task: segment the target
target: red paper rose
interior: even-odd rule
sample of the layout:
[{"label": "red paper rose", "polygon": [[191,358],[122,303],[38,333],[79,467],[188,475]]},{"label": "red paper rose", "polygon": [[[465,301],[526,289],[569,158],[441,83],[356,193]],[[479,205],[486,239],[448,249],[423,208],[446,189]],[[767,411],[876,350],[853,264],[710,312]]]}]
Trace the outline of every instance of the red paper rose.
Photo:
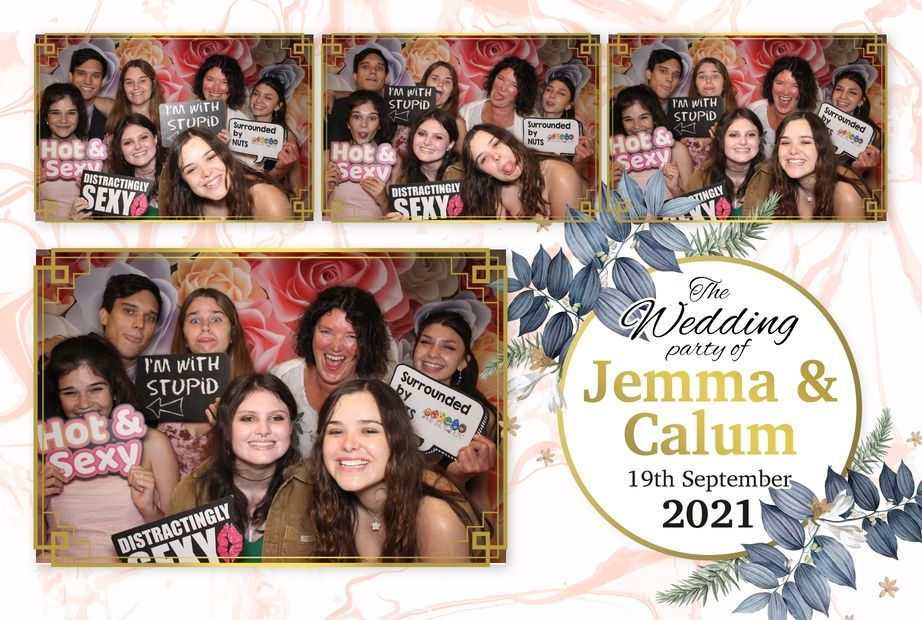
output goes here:
[{"label": "red paper rose", "polygon": [[386,258],[354,256],[353,257],[335,258],[265,260],[253,269],[253,275],[266,291],[278,320],[289,324],[293,327],[303,312],[317,297],[320,292],[334,286],[353,286],[372,293],[395,337],[399,337],[408,330],[412,322],[412,316],[406,321],[406,315],[412,314],[408,296],[403,293],[398,276],[413,262]]},{"label": "red paper rose", "polygon": [[164,49],[172,59],[178,75],[191,85],[194,81],[195,73],[207,57],[217,54],[227,55],[237,60],[243,73],[245,82],[249,86],[255,83],[258,79],[258,68],[251,55],[251,49],[258,43],[259,39],[207,39],[174,39],[164,43]]},{"label": "red paper rose", "polygon": [[831,68],[825,57],[824,51],[825,41],[814,38],[797,38],[769,39],[753,38],[741,41],[737,46],[737,50],[747,61],[749,72],[753,78],[761,82],[775,60],[784,56],[795,56],[806,60],[810,66],[818,83],[823,86],[829,83],[831,79]]}]

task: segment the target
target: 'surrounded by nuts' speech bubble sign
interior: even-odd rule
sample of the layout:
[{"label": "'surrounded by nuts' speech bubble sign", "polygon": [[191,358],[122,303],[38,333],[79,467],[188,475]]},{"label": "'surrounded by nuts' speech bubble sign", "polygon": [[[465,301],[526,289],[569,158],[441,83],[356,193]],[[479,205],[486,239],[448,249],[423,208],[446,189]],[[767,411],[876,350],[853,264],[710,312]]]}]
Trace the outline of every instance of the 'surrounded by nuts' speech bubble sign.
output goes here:
[{"label": "'surrounded by nuts' speech bubble sign", "polygon": [[452,459],[456,458],[459,450],[470,444],[475,434],[485,430],[488,416],[482,405],[468,396],[406,365],[397,365],[390,383],[404,401],[415,432],[422,440],[419,450],[427,453],[437,452]]},{"label": "'surrounded by nuts' speech bubble sign", "polygon": [[691,558],[720,559],[741,553],[741,544],[764,537],[759,500],[769,501],[768,487],[787,487],[793,479],[813,489],[823,489],[828,466],[840,472],[854,452],[860,426],[860,391],[853,358],[843,335],[821,304],[795,282],[768,268],[742,260],[710,257],[682,260],[682,273],[652,272],[656,299],[639,299],[620,315],[621,327],[631,333],[624,337],[605,327],[596,315],[587,320],[571,347],[564,370],[563,393],[568,407],[558,415],[560,434],[571,471],[590,503],[615,527],[638,542],[664,553]]}]

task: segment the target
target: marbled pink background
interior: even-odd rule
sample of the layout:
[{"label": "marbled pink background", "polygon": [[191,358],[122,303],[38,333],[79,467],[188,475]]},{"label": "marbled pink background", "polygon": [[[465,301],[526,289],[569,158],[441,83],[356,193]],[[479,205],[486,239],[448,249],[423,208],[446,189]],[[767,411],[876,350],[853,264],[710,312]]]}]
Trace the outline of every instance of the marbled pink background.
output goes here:
[{"label": "marbled pink background", "polygon": [[[564,241],[561,224],[537,233],[535,225],[336,225],[314,222],[299,225],[235,224],[114,224],[54,225],[35,222],[33,212],[33,43],[36,32],[308,32],[318,38],[324,32],[593,32],[603,36],[618,32],[883,32],[889,35],[889,216],[886,224],[774,224],[753,258],[799,281],[829,309],[851,345],[862,382],[866,429],[883,406],[891,407],[896,427],[889,463],[905,460],[918,479],[922,473],[920,452],[905,440],[922,426],[918,408],[919,354],[922,349],[922,145],[914,139],[922,132],[919,61],[922,57],[922,13],[916,4],[898,0],[809,4],[800,1],[594,2],[535,2],[531,0],[416,2],[225,1],[180,3],[173,0],[70,1],[7,5],[8,30],[0,33],[0,134],[4,137],[0,163],[0,244],[6,262],[0,282],[0,325],[4,325],[0,401],[0,515],[7,531],[3,573],[4,617],[146,618],[391,617],[493,617],[685,619],[725,618],[751,588],[704,607],[671,608],[655,604],[655,592],[688,575],[696,563],[646,550],[609,526],[584,499],[563,461],[555,418],[548,413],[546,384],[510,409],[519,426],[508,442],[508,564],[484,569],[280,568],[173,569],[62,569],[35,565],[32,547],[32,265],[37,247],[382,247],[382,241],[404,247],[506,247],[532,257],[539,244],[552,249]],[[858,591],[834,586],[831,619],[917,618],[922,545],[902,544],[899,563],[865,550],[856,552]],[[878,596],[884,577],[897,580],[896,598]],[[554,461],[546,466],[538,457],[549,449]]]}]

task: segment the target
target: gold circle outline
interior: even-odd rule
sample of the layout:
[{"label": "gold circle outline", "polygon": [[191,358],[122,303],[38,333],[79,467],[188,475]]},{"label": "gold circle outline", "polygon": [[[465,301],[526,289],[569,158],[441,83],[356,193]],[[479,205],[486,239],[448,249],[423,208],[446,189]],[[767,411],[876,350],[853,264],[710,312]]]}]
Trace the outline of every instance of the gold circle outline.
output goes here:
[{"label": "gold circle outline", "polygon": [[[852,444],[847,460],[840,473],[844,473],[846,467],[852,460],[858,444],[862,415],[861,389],[856,366],[851,350],[838,325],[828,312],[811,293],[798,283],[785,275],[764,265],[743,259],[732,257],[710,256],[679,258],[678,263],[709,262],[729,262],[757,269],[775,277],[797,290],[813,304],[827,320],[837,336],[844,350],[850,366],[855,387],[856,407],[856,416]],[[558,427],[562,450],[566,458],[567,465],[578,487],[595,510],[607,521],[619,531],[633,540],[653,550],[676,557],[697,560],[727,560],[745,556],[745,551],[729,554],[708,555],[687,553],[663,547],[638,536],[619,523],[600,506],[584,484],[575,467],[571,458],[563,423],[565,411],[557,409]],[[560,392],[564,393],[567,370],[578,342],[586,328],[595,317],[595,313],[591,312],[575,335],[562,369],[560,381]],[[655,269],[651,268],[647,271],[653,273]]]}]

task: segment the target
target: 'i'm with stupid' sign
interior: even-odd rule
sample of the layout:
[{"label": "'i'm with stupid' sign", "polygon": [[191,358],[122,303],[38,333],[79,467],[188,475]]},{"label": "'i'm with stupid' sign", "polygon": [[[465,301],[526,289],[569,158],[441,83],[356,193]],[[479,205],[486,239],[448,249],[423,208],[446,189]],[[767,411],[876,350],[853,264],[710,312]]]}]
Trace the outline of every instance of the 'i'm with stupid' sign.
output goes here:
[{"label": "'i'm with stupid' sign", "polygon": [[136,381],[139,406],[149,420],[170,421],[207,421],[206,409],[223,393],[229,382],[229,367],[227,355],[223,353],[166,355],[142,356],[138,359]]}]

